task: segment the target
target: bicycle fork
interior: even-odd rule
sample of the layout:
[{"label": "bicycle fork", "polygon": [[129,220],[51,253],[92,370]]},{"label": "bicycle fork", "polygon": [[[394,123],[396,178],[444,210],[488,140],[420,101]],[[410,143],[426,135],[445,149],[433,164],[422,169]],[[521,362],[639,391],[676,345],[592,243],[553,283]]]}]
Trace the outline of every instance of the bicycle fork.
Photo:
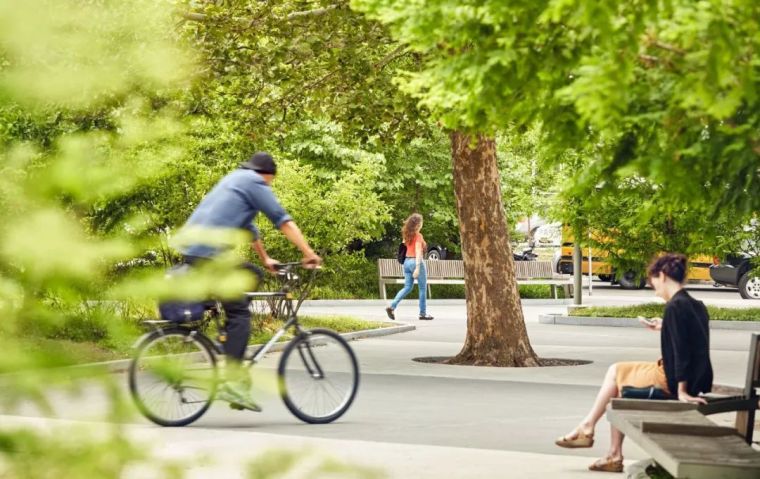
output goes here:
[{"label": "bicycle fork", "polygon": [[313,353],[311,346],[308,339],[306,339],[298,344],[298,352],[310,376],[315,379],[324,379],[324,373]]}]

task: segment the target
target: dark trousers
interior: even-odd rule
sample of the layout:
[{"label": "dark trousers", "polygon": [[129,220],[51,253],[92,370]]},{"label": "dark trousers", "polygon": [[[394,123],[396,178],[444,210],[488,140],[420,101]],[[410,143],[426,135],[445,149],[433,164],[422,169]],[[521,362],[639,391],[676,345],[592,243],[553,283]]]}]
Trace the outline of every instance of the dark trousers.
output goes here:
[{"label": "dark trousers", "polygon": [[[222,301],[222,306],[225,312],[226,316],[225,332],[227,337],[223,347],[228,360],[239,362],[243,359],[250,337],[251,331],[251,312],[249,308],[250,301],[245,297],[235,300]],[[247,270],[255,275],[257,287],[264,278],[264,271],[249,262],[245,262],[239,265],[239,268]],[[211,261],[214,259],[198,257],[186,256],[182,259],[187,264],[192,265],[207,261]]]}]

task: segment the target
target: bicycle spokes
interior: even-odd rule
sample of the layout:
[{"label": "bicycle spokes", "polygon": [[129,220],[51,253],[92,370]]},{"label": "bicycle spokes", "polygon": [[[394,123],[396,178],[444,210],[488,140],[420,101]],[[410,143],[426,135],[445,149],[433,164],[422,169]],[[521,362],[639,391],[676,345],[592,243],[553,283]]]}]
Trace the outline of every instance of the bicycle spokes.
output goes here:
[{"label": "bicycle spokes", "polygon": [[313,330],[309,334],[296,338],[284,352],[279,368],[281,394],[286,405],[294,415],[307,422],[314,423],[330,422],[341,416],[348,408],[352,402],[358,386],[358,366],[354,355],[347,343],[336,333],[326,330]]},{"label": "bicycle spokes", "polygon": [[202,343],[183,330],[174,333],[158,334],[149,338],[140,348],[130,368],[130,390],[138,406],[143,414],[157,424],[173,426],[186,424],[196,419],[207,409],[214,397],[217,379],[217,371],[213,353]]}]

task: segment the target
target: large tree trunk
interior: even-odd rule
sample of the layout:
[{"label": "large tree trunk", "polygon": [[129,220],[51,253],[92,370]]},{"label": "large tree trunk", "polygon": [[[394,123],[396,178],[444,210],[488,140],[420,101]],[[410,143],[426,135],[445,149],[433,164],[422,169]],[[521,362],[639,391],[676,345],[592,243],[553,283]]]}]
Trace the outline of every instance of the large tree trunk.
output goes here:
[{"label": "large tree trunk", "polygon": [[454,184],[465,271],[465,281],[467,304],[467,335],[462,351],[448,362],[455,364],[522,367],[539,365],[538,359],[530,344],[525,325],[515,274],[515,269],[501,194],[494,139],[481,136],[475,139],[461,132],[452,132],[451,136]]}]

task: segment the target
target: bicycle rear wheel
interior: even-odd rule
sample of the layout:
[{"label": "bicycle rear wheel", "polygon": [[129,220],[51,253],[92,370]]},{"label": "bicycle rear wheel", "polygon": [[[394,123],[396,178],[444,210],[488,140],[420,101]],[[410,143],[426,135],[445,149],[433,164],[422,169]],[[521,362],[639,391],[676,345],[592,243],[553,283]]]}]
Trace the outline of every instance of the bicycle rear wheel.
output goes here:
[{"label": "bicycle rear wheel", "polygon": [[346,341],[334,331],[323,329],[316,329],[305,332],[291,341],[283,352],[278,369],[280,394],[287,408],[297,417],[306,423],[329,423],[341,417],[350,407],[358,390],[359,376],[358,364],[354,353]]},{"label": "bicycle rear wheel", "polygon": [[216,357],[213,351],[213,347],[207,339],[193,331],[182,328],[170,328],[155,331],[146,336],[140,344],[129,368],[129,387],[131,395],[140,412],[153,422],[162,426],[183,426],[191,423],[203,415],[214,400],[217,384],[217,374]]}]

